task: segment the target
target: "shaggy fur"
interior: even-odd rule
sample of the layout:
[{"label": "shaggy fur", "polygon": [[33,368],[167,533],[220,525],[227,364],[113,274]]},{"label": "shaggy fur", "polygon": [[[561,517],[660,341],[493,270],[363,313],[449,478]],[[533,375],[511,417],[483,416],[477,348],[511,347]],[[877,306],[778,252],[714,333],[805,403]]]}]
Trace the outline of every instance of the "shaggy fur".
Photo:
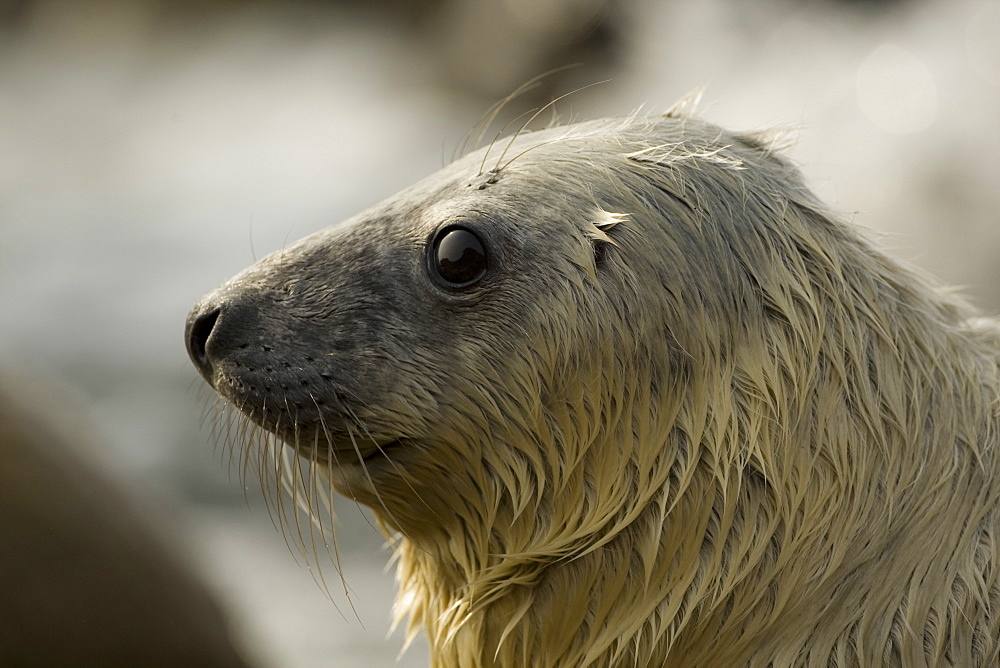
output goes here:
[{"label": "shaggy fur", "polygon": [[[261,261],[199,303],[188,322],[192,355],[210,383],[248,418],[296,448],[338,491],[369,505],[396,540],[400,592],[396,614],[429,636],[433,666],[989,666],[1000,660],[998,419],[1000,415],[999,333],[994,323],[976,319],[969,306],[878,250],[813,199],[795,170],[758,136],[736,135],[678,112],[553,128],[471,155],[366,213]],[[443,290],[427,278],[426,247],[435,229],[456,221],[478,232],[489,254],[490,268],[483,281],[462,290]]]}]

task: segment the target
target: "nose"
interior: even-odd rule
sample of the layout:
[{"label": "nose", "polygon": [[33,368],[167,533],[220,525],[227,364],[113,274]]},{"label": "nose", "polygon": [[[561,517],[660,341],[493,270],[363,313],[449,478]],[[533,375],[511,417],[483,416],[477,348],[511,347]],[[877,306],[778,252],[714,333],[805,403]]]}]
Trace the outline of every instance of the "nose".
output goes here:
[{"label": "nose", "polygon": [[259,291],[242,287],[225,286],[208,295],[196,304],[188,316],[185,329],[186,347],[191,360],[208,383],[214,387],[220,368],[246,354],[253,344],[260,343],[264,334],[261,328],[261,307],[267,303]]},{"label": "nose", "polygon": [[208,353],[208,343],[215,329],[222,311],[221,306],[209,300],[196,305],[189,315],[186,323],[185,332],[187,351],[193,363],[205,379],[211,384],[214,373],[211,360]]}]

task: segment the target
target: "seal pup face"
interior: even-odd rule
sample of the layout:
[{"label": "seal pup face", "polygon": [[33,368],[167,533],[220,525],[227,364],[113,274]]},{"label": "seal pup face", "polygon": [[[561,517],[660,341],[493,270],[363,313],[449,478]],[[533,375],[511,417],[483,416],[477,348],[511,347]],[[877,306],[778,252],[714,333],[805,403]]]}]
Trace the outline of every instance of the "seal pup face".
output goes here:
[{"label": "seal pup face", "polygon": [[[266,257],[202,299],[193,309],[187,323],[188,352],[205,379],[246,417],[291,445],[297,453],[329,468],[329,478],[339,492],[382,510],[389,525],[410,535],[453,524],[456,498],[475,505],[477,514],[505,504],[511,517],[542,497],[545,486],[559,481],[550,470],[570,466],[593,437],[601,414],[588,395],[603,383],[602,353],[612,344],[607,333],[631,315],[613,304],[594,303],[602,290],[596,271],[605,264],[608,233],[624,219],[605,209],[584,177],[545,160],[546,142],[587,145],[586,136],[606,127],[594,124],[525,136],[512,151],[535,147],[540,160],[529,160],[531,151],[501,170],[477,175],[484,155],[473,154],[378,206]],[[578,418],[548,411],[573,400],[591,412]],[[603,140],[588,150],[604,150]]]}]

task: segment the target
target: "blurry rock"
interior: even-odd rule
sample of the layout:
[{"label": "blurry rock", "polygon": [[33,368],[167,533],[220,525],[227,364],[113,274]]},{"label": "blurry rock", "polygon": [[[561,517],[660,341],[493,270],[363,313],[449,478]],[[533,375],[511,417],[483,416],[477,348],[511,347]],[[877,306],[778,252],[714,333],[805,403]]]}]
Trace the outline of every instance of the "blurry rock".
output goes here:
[{"label": "blurry rock", "polygon": [[126,496],[79,455],[81,441],[86,443],[85,428],[67,419],[72,413],[53,399],[48,406],[27,406],[17,385],[0,386],[0,666],[242,666],[247,665],[231,639],[226,618],[209,593],[166,544],[154,535]]}]

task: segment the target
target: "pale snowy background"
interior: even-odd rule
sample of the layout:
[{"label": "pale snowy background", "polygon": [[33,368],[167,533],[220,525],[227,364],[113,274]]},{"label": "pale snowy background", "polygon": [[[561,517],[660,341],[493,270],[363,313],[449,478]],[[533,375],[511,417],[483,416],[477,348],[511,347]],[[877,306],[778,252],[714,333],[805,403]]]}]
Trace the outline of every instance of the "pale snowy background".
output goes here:
[{"label": "pale snowy background", "polygon": [[[105,446],[91,454],[152,511],[214,588],[261,666],[391,666],[402,644],[401,632],[386,640],[394,584],[381,539],[351,503],[341,503],[343,563],[358,614],[335,592],[339,613],[274,531],[253,487],[245,497],[200,422],[208,396],[184,352],[182,333],[186,312],[200,295],[282,244],[349,216],[444,165],[490,103],[535,74],[571,62],[582,66],[554,76],[535,95],[544,99],[608,78],[557,105],[563,119],[661,110],[694,88],[706,86],[701,115],[734,129],[792,128],[798,141],[791,151],[822,198],[857,222],[878,231],[885,246],[963,289],[984,311],[1000,311],[1000,1],[936,0],[883,2],[510,0],[342,3],[0,1],[0,364],[45,377],[88,413]],[[418,641],[399,665],[426,666],[426,648]]]}]

